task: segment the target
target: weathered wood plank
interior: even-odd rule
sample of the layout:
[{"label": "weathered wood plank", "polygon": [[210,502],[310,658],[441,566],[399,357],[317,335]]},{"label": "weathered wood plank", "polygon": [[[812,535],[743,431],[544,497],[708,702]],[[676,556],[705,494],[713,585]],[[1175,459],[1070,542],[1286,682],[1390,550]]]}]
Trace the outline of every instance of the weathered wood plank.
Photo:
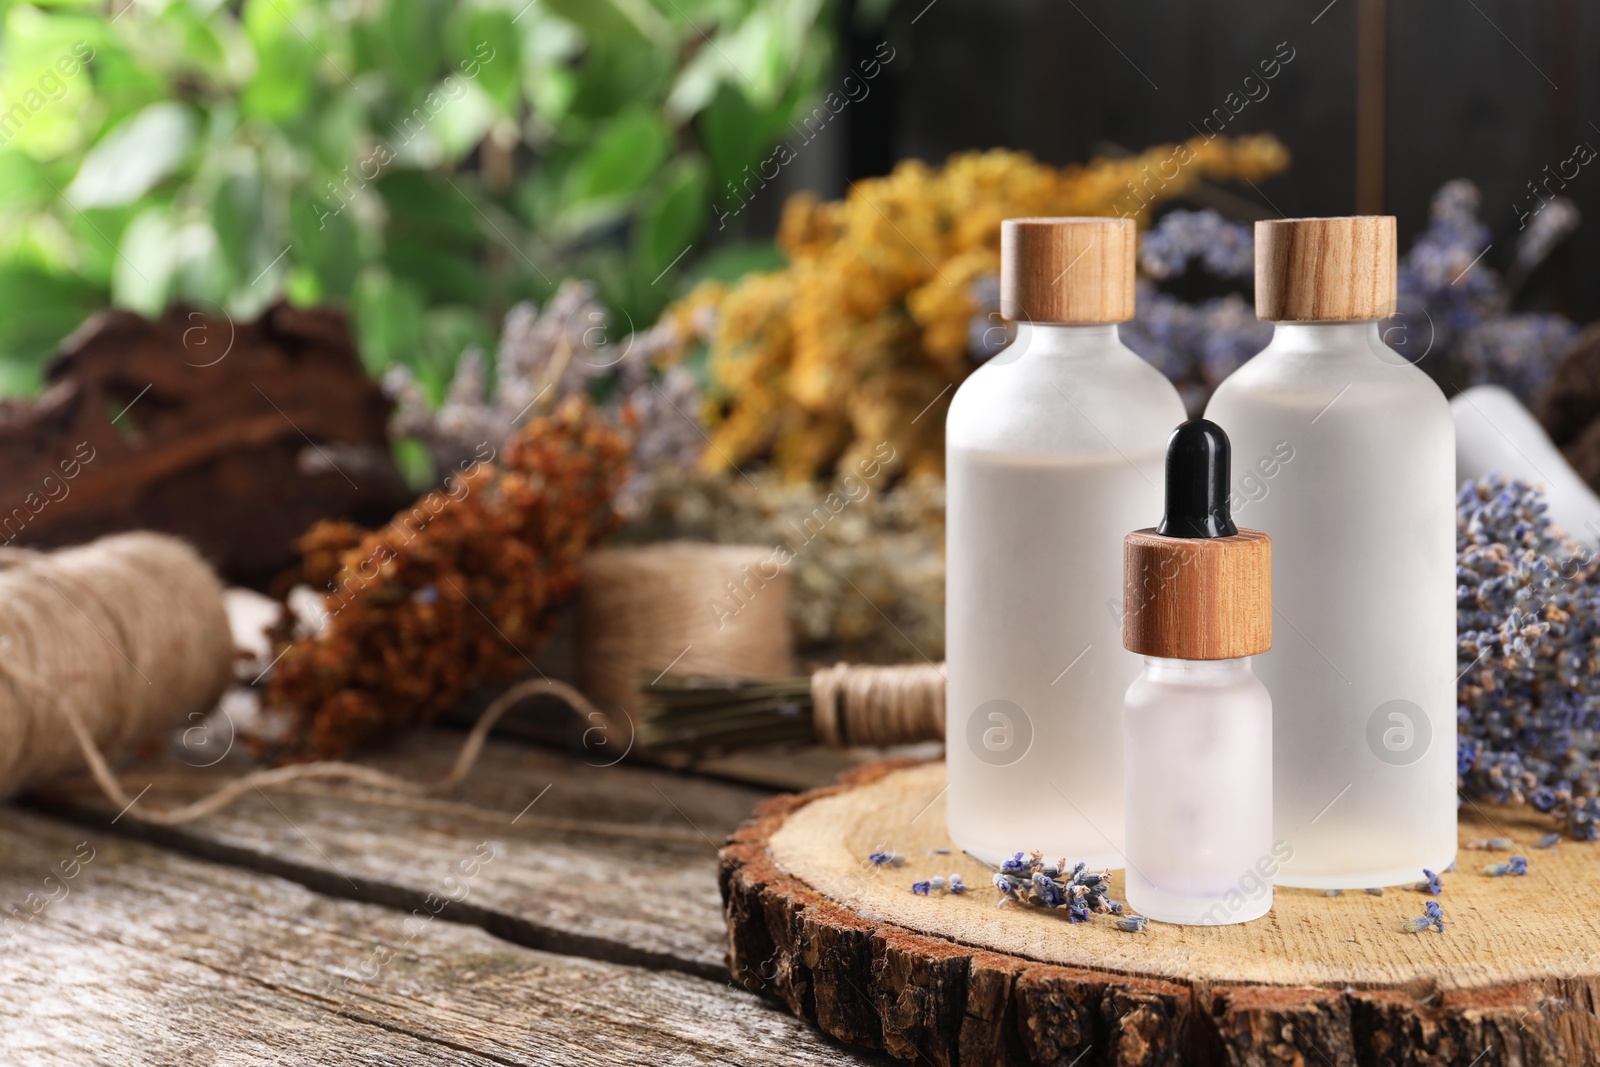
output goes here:
[{"label": "weathered wood plank", "polygon": [[[659,770],[588,765],[573,756],[492,741],[459,796],[403,803],[337,786],[254,795],[222,813],[176,829],[142,826],[125,815],[116,827],[188,853],[286,876],[327,894],[411,909],[437,888],[473,843],[491,838],[504,857],[477,877],[470,900],[449,906],[449,918],[474,923],[518,944],[607,960],[671,968],[713,979],[723,979],[726,938],[716,880],[718,846],[765,794],[753,789]],[[169,759],[128,771],[129,794],[154,782],[141,804],[159,805],[195,798],[242,769],[229,760],[200,770]],[[421,781],[441,777],[454,757],[461,734],[423,732],[367,759],[374,765]],[[49,809],[101,827],[117,814],[90,785],[35,800]]]},{"label": "weathered wood plank", "polygon": [[[480,930],[429,916],[327,898],[292,882],[184,857],[138,842],[10,809],[0,809],[0,899],[11,919],[0,916],[0,1061],[16,1065],[346,1063],[375,1064],[843,1064],[863,1062],[747,993],[692,976],[536,952],[503,942]],[[433,892],[473,899],[516,861],[492,834],[477,836],[465,829],[456,846],[453,889],[432,869]]]}]

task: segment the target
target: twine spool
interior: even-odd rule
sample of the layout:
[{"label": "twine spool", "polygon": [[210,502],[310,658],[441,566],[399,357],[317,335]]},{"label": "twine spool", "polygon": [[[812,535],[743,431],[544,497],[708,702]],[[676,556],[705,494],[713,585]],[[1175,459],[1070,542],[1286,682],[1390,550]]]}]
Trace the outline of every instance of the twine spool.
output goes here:
[{"label": "twine spool", "polygon": [[790,579],[772,546],[668,542],[592,552],[582,564],[578,614],[578,669],[580,688],[606,712],[632,714],[643,708],[639,688],[669,669],[676,675],[706,675],[741,678],[792,674],[792,633],[789,622]]},{"label": "twine spool", "polygon": [[929,663],[887,666],[839,664],[812,673],[813,723],[819,740],[828,747],[887,746],[945,739],[945,665]]},{"label": "twine spool", "polygon": [[202,559],[180,540],[154,533],[119,534],[49,555],[22,550],[0,550],[0,797],[7,797],[60,775],[94,765],[102,751],[118,753],[211,709],[231,679],[233,647],[220,583]]}]

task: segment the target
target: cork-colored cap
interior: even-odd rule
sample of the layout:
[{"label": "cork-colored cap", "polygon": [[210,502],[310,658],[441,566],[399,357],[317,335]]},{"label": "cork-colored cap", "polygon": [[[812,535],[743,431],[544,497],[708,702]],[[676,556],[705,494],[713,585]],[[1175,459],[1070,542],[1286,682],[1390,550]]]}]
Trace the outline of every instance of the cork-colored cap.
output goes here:
[{"label": "cork-colored cap", "polygon": [[1285,219],[1260,221],[1255,224],[1255,297],[1257,318],[1268,321],[1335,321],[1385,318],[1395,313],[1397,303],[1396,222],[1394,216],[1357,216],[1351,217]]},{"label": "cork-colored cap", "polygon": [[1124,647],[1141,655],[1190,660],[1214,660],[1253,656],[1270,650],[1272,642],[1271,593],[1271,541],[1265,533],[1241,528],[1236,535],[1212,538],[1167,537],[1147,528],[1126,535],[1124,546],[1125,586],[1123,629]]},{"label": "cork-colored cap", "polygon": [[1133,319],[1135,306],[1135,256],[1136,226],[1132,219],[1088,218],[1018,218],[1001,222],[1001,274],[1000,313],[1004,319],[1027,323],[1114,323]]}]

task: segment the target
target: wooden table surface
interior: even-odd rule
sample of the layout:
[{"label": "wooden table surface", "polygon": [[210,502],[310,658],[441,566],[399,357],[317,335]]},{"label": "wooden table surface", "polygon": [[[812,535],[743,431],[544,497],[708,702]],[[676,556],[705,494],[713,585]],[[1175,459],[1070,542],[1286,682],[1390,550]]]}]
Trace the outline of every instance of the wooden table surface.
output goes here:
[{"label": "wooden table surface", "polygon": [[[116,811],[91,790],[73,785],[0,809],[0,945],[0,1063],[25,1065],[136,1064],[854,1064],[882,1062],[839,1046],[791,1016],[781,1003],[732,986],[723,963],[727,941],[716,880],[718,846],[767,792],[728,781],[637,766],[596,766],[551,750],[492,741],[464,790],[448,799],[393,802],[339,786],[252,795],[224,812],[181,828],[156,828]],[[241,769],[233,760],[200,770],[169,759],[132,769],[152,786],[136,804],[165,805],[200,794]],[[440,731],[419,734],[367,762],[423,780],[444,773],[462,735]]]}]

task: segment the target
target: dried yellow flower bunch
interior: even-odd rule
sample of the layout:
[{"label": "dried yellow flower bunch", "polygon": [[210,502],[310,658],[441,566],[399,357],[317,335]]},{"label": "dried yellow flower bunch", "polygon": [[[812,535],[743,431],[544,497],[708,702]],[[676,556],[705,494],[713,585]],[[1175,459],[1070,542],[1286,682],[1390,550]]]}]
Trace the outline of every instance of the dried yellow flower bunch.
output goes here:
[{"label": "dried yellow flower bunch", "polygon": [[1275,138],[1263,135],[1231,139],[1218,136],[1153,147],[1137,155],[1056,169],[1009,150],[958,154],[936,169],[918,161],[903,161],[888,177],[857,182],[844,200],[824,203],[804,194],[786,204],[778,240],[790,264],[779,272],[749,276],[730,286],[707,282],[666,312],[663,326],[708,345],[713,443],[703,461],[714,470],[770,453],[776,470],[787,480],[811,479],[836,469],[848,469],[882,441],[893,441],[909,473],[943,473],[943,418],[925,408],[973,369],[968,354],[969,325],[979,305],[972,291],[975,280],[998,271],[1000,220],[1029,215],[1102,215],[1147,218],[1151,205],[1184,193],[1203,180],[1262,179],[1287,167],[1288,152]]}]

